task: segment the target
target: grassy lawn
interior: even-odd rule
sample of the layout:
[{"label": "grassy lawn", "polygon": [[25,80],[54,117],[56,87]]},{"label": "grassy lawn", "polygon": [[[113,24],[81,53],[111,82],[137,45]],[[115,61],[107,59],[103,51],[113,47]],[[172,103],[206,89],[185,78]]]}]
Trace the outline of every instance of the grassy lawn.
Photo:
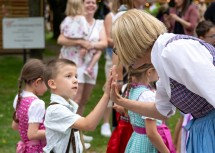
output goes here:
[{"label": "grassy lawn", "polygon": [[[17,82],[20,71],[23,65],[23,61],[22,56],[4,55],[6,56],[0,56],[0,105],[1,103],[0,112],[0,153],[14,153],[15,151],[16,144],[19,140],[19,136],[17,132],[12,130],[11,127],[12,118],[13,110],[12,104],[18,88]],[[102,56],[99,63],[99,73],[97,81],[97,84],[94,89],[92,94],[86,107],[86,111],[85,115],[89,113],[94,107],[97,103],[103,93],[102,88],[105,81],[104,69],[104,65],[105,61],[104,57]],[[94,132],[85,132],[85,134],[90,135],[94,137],[94,139],[91,144],[92,146],[89,152],[105,153],[106,149],[106,146],[108,142],[108,138],[103,137],[99,134],[102,121]],[[56,57],[58,53],[56,52],[51,52],[46,50],[44,54],[44,60],[51,58]],[[179,115],[177,114],[168,121],[168,124],[171,129],[174,129],[175,124]],[[45,100],[47,106],[49,102],[49,97],[50,93],[48,91],[41,99]]]}]

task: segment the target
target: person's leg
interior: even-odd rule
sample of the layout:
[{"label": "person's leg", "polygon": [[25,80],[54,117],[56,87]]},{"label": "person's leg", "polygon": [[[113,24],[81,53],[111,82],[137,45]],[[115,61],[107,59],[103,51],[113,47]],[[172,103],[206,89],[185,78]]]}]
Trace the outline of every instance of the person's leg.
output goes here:
[{"label": "person's leg", "polygon": [[82,83],[79,83],[78,86],[78,91],[74,99],[74,100],[79,106],[77,113],[77,114],[82,115],[82,113],[80,113],[79,109],[82,110],[82,106],[83,108],[82,104],[83,106],[82,97],[84,89],[84,85],[86,84]]},{"label": "person's leg", "polygon": [[[109,123],[110,119],[110,115],[112,111],[112,107],[107,107],[106,111],[105,109],[103,121],[105,123]],[[112,103],[112,102],[111,101],[111,103]]]},{"label": "person's leg", "polygon": [[[95,85],[92,85],[84,83],[79,83],[78,87],[78,91],[76,96],[74,100],[79,106],[77,113],[80,115],[83,115],[84,109],[87,102],[94,86]],[[84,135],[82,135],[83,139],[85,143],[84,144],[86,149],[89,149],[91,145],[88,143],[91,142],[93,139],[93,137]]]},{"label": "person's leg", "polygon": [[[112,112],[112,107],[107,107],[104,113],[103,119],[103,123],[101,127],[101,135],[105,136],[106,137],[110,137],[111,135],[111,130],[110,126],[111,128],[109,121],[110,123],[110,116]],[[112,102],[108,102],[111,103],[112,105]]]},{"label": "person's leg", "polygon": [[[76,101],[79,105],[78,111],[77,113],[81,115],[83,115],[85,107],[86,104],[89,99],[90,95],[92,92],[94,85],[85,83],[86,84],[81,84],[81,86],[79,86],[80,92],[77,93],[77,97]],[[81,95],[78,95],[79,94]]]},{"label": "person's leg", "polygon": [[91,69],[92,71],[92,69],[98,61],[100,58],[102,54],[102,51],[99,50],[95,52],[93,56],[92,60],[88,66],[88,69]]},{"label": "person's leg", "polygon": [[[109,101],[108,105],[104,113],[103,119],[103,123],[101,127],[101,135],[108,137],[112,136],[111,135],[110,121],[110,117],[112,112],[112,108],[113,102],[111,101]],[[106,80],[108,77],[110,69],[112,66],[112,60],[111,58],[107,53],[106,57],[105,70]]]}]

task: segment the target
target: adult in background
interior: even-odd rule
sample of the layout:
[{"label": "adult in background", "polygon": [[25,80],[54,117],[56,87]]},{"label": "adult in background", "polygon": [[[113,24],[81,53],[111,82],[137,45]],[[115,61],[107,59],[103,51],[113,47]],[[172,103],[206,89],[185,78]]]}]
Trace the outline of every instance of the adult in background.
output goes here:
[{"label": "adult in background", "polygon": [[191,113],[194,119],[189,122],[187,128],[190,133],[187,144],[187,153],[215,153],[215,108],[215,102],[214,98],[215,94],[215,66],[215,48],[211,45],[197,38],[185,35],[177,35],[170,33],[168,33],[164,24],[154,17],[144,11],[136,10],[129,10],[115,21],[112,27],[112,37],[116,48],[114,51],[118,56],[121,63],[126,67],[130,66],[135,69],[144,64],[153,64],[158,74],[159,79],[156,85],[157,87],[156,98],[154,103],[147,102],[141,103],[122,98],[118,92],[117,85],[117,76],[114,68],[112,72],[114,79],[112,83],[111,99],[117,104],[142,115],[159,119],[164,120],[175,114],[176,107],[185,114]]},{"label": "adult in background", "polygon": [[[93,17],[98,7],[96,3],[96,0],[84,0],[85,17],[86,17],[90,31],[92,31],[90,36],[88,40],[78,39],[69,39],[65,37],[61,34],[58,39],[58,44],[60,44],[66,46],[72,46],[79,45],[89,50],[91,49],[100,50],[100,51],[107,47],[107,41],[103,20],[97,20]],[[84,109],[87,102],[89,98],[96,83],[97,76],[98,72],[98,61],[96,64],[93,68],[94,76],[94,78],[90,78],[84,75],[84,71],[89,63],[89,61],[85,61],[82,65],[77,67],[78,75],[78,86],[79,86],[77,94],[74,100],[74,101],[78,103],[79,107],[77,114],[83,115]],[[93,41],[93,44],[89,43]],[[88,55],[87,53],[86,56]]]},{"label": "adult in background", "polygon": [[215,2],[212,2],[208,7],[204,15],[204,16],[206,20],[210,20],[211,21],[215,24]]},{"label": "adult in background", "polygon": [[163,21],[166,26],[168,29],[168,31],[177,34],[184,34],[194,36],[195,32],[195,27],[197,26],[199,19],[198,11],[196,6],[190,2],[192,1],[190,0],[174,0],[175,4],[175,6],[169,10],[169,15],[164,16]]},{"label": "adult in background", "polygon": [[215,25],[210,21],[205,20],[205,21],[200,22],[197,26],[196,31],[198,38],[199,38],[213,45],[214,47],[215,45]]}]

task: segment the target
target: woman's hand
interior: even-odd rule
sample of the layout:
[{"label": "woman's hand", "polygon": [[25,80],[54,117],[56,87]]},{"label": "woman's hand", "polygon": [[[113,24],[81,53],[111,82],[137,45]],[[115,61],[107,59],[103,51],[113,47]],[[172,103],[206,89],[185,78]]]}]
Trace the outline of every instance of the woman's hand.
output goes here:
[{"label": "woman's hand", "polygon": [[178,21],[180,18],[179,16],[173,13],[171,13],[170,16],[171,19]]},{"label": "woman's hand", "polygon": [[85,40],[81,40],[80,43],[80,45],[86,49],[87,50],[88,50],[92,49],[92,45],[90,41]]}]

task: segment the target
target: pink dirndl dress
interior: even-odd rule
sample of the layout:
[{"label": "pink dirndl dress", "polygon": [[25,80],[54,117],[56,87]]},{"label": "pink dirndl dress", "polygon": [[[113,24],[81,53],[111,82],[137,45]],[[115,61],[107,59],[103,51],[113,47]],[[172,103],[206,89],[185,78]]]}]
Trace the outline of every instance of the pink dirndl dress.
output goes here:
[{"label": "pink dirndl dress", "polygon": [[[37,97],[23,97],[19,105],[16,113],[17,117],[19,120],[19,131],[21,139],[17,144],[16,153],[43,153],[43,147],[44,147],[46,142],[45,141],[37,140],[29,140],[27,136],[28,126],[28,110],[31,104],[36,98]],[[39,127],[39,129],[45,129],[45,126],[41,123]]]}]

